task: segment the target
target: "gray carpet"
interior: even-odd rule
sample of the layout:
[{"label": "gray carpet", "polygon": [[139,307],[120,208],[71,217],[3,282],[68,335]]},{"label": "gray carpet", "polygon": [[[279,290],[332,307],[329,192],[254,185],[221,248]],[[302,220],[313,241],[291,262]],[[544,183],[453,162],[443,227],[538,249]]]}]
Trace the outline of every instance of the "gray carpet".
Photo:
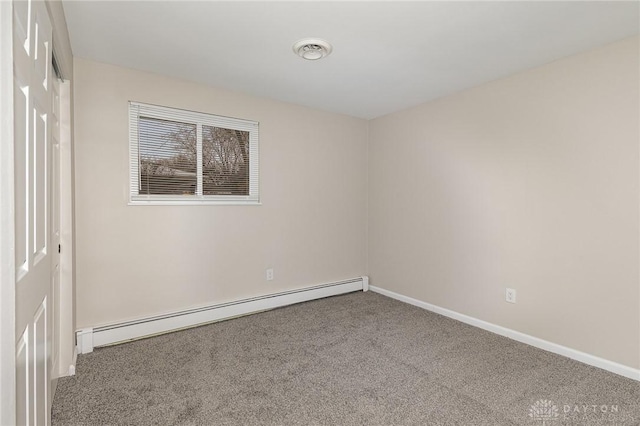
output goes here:
[{"label": "gray carpet", "polygon": [[59,380],[52,411],[53,425],[475,425],[547,424],[594,425],[640,425],[640,383],[561,357],[370,292],[360,292],[296,305],[197,328],[97,350],[78,359],[76,376]]}]

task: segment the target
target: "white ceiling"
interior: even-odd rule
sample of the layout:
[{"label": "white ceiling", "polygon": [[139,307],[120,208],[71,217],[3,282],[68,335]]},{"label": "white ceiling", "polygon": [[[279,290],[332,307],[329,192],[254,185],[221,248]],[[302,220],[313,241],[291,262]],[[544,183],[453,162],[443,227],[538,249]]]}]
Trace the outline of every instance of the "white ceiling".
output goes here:
[{"label": "white ceiling", "polygon": [[[639,1],[497,2],[307,2],[75,1],[65,0],[64,4],[74,55],[84,58],[167,75],[252,94],[364,118],[372,118],[399,110],[639,33]],[[306,61],[293,54],[292,44],[304,37],[320,37],[333,43],[333,53],[321,61]]]}]

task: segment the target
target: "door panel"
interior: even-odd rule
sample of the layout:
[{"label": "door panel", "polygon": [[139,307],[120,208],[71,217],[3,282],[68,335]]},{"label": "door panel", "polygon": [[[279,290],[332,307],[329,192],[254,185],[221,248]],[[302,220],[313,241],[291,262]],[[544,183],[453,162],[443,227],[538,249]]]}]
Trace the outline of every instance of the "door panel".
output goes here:
[{"label": "door panel", "polygon": [[30,349],[28,329],[27,328],[17,343],[16,362],[16,394],[17,414],[16,419],[18,425],[29,424],[30,414],[33,410],[33,406],[32,388],[30,385],[30,369],[31,365],[29,362]]},{"label": "door panel", "polygon": [[[27,174],[28,166],[27,160],[28,156],[27,148],[29,135],[28,128],[28,117],[29,113],[28,98],[28,86],[19,81],[15,81],[14,88],[14,137],[16,142],[14,147],[15,163],[15,184],[16,188],[28,188],[28,178]],[[15,192],[15,221],[16,225],[15,244],[16,277],[18,281],[24,276],[28,269],[28,259],[29,255],[27,246],[28,232],[28,193],[25,191]]]},{"label": "door panel", "polygon": [[52,285],[52,259],[50,245],[51,209],[51,136],[50,119],[52,106],[51,101],[51,49],[52,31],[45,4],[41,1],[15,0],[14,5],[14,86],[16,90],[14,96],[15,203],[16,207],[15,228],[17,254],[15,324],[16,335],[22,336],[16,347],[16,363],[17,419],[19,425],[49,425],[48,405],[50,380],[50,337],[49,304]]},{"label": "door panel", "polygon": [[47,424],[48,394],[48,360],[47,339],[48,335],[47,330],[47,302],[46,297],[40,308],[36,313],[34,320],[34,333],[33,346],[35,354],[33,359],[35,376],[34,377],[34,411],[35,409],[33,425],[43,425]]},{"label": "door panel", "polygon": [[33,208],[34,220],[33,233],[34,267],[46,256],[47,250],[47,204],[48,192],[46,175],[48,171],[47,162],[47,145],[48,141],[47,134],[47,113],[45,107],[36,103],[33,108],[34,120],[33,157]]},{"label": "door panel", "polygon": [[[18,46],[22,46],[27,56],[29,55],[30,43],[28,38],[29,36],[29,9],[30,5],[29,2],[19,1],[15,1],[13,5],[14,18],[13,27],[14,34],[13,35],[14,44]],[[14,49],[14,55],[17,53]]]},{"label": "door panel", "polygon": [[35,37],[34,46],[34,70],[36,82],[40,82],[45,91],[49,91],[49,79],[52,61],[51,51],[50,53],[52,36],[50,23],[46,7],[33,7],[33,18],[32,23],[35,27],[32,33]]}]

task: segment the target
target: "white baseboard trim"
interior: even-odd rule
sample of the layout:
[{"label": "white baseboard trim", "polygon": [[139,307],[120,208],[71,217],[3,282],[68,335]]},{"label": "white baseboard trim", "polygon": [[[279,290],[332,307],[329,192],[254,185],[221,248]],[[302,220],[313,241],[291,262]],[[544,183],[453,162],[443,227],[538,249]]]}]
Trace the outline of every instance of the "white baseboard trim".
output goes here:
[{"label": "white baseboard trim", "polygon": [[76,345],[73,353],[71,365],[68,368],[68,376],[74,376],[76,372],[76,365],[78,353],[78,349]]},{"label": "white baseboard trim", "polygon": [[76,334],[78,355],[92,352],[94,348],[132,340],[236,317],[312,300],[358,291],[366,291],[368,287],[368,277],[359,277],[353,279],[257,297],[192,309],[125,322],[78,330]]},{"label": "white baseboard trim", "polygon": [[586,353],[513,330],[450,310],[378,287],[374,286],[369,286],[369,290],[386,296],[424,309],[462,322],[494,333],[556,354],[564,356],[583,363],[589,365],[635,380],[640,381],[640,370]]}]

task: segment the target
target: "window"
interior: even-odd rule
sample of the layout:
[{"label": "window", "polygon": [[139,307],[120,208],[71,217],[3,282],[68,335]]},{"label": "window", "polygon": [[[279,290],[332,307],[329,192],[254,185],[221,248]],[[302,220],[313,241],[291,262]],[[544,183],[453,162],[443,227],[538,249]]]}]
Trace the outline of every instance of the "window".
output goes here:
[{"label": "window", "polygon": [[258,181],[258,123],[250,121],[140,103],[129,102],[130,162],[130,204],[259,204]]}]

